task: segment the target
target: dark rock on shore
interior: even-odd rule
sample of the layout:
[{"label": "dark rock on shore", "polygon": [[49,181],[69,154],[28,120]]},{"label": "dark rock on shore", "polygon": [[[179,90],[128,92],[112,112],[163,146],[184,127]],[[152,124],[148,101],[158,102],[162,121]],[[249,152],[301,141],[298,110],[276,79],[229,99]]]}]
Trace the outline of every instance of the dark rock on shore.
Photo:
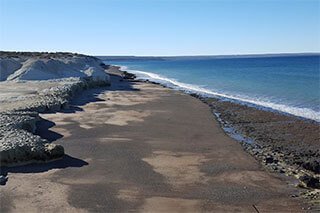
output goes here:
[{"label": "dark rock on shore", "polygon": [[272,156],[267,156],[265,159],[266,164],[276,163],[279,161],[275,160]]},{"label": "dark rock on shore", "polygon": [[132,80],[134,80],[136,77],[137,76],[131,73],[129,73],[125,71],[123,71],[123,79]]},{"label": "dark rock on shore", "polygon": [[309,161],[302,164],[303,168],[307,169],[308,170],[312,171],[317,174],[320,174],[320,165],[319,161],[315,160],[311,161]]},{"label": "dark rock on shore", "polygon": [[8,179],[9,178],[4,175],[0,175],[0,185],[5,185]]},{"label": "dark rock on shore", "polygon": [[304,175],[300,177],[299,180],[304,183],[306,187],[315,188],[320,189],[320,183],[319,178],[316,178],[308,175]]},{"label": "dark rock on shore", "polygon": [[100,65],[103,69],[108,70],[109,69],[111,65],[106,65],[106,64],[102,62],[101,64],[100,62]]}]

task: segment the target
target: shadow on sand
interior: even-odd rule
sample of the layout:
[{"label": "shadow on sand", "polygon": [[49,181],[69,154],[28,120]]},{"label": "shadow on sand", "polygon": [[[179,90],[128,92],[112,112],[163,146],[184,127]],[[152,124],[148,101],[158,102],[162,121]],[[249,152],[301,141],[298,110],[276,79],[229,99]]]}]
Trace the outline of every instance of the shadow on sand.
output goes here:
[{"label": "shadow on sand", "polygon": [[[69,105],[70,105],[68,109],[62,109],[58,111],[60,113],[75,113],[83,110],[81,107],[89,103],[97,102],[106,100],[99,98],[99,95],[107,91],[138,91],[140,90],[133,87],[134,82],[128,81],[123,80],[120,76],[110,75],[111,80],[112,84],[109,86],[93,88],[83,91],[72,100]],[[55,141],[62,138],[64,136],[49,129],[56,125],[54,122],[41,118],[41,120],[37,122],[37,129],[35,134],[51,142]],[[53,114],[57,112],[49,112],[47,113]]]},{"label": "shadow on sand", "polygon": [[[80,94],[76,95],[70,103],[70,108],[61,110],[58,112],[65,113],[74,113],[78,111],[84,111],[81,107],[89,103],[101,101],[106,101],[98,97],[101,94],[107,91],[135,91],[140,90],[133,87],[133,82],[128,81],[124,81],[121,77],[114,75],[110,75],[111,81],[111,86],[94,88],[82,91]],[[21,166],[7,167],[0,167],[0,175],[7,176],[8,173],[37,173],[44,172],[48,171],[52,169],[61,169],[71,167],[81,167],[89,164],[85,161],[73,157],[66,155],[61,159],[51,162],[37,163],[33,163]],[[55,141],[59,139],[63,138],[63,135],[49,129],[56,125],[54,122],[45,119],[41,119],[41,120],[37,122],[37,129],[35,134],[51,142]],[[5,176],[4,180],[0,181],[0,185],[5,185],[7,180]],[[57,113],[55,112],[46,112],[49,113]]]},{"label": "shadow on sand", "polygon": [[[106,101],[103,99],[99,98],[99,95],[102,94],[107,91],[137,91],[141,90],[133,87],[134,83],[135,82],[123,80],[123,78],[119,76],[114,75],[110,74],[111,86],[107,86],[92,88],[82,91],[81,93],[77,95],[70,101],[68,109],[62,109],[58,112],[65,113],[74,113],[78,111],[82,111],[84,110],[80,107],[90,103],[95,102]],[[46,112],[49,113],[56,113],[54,112]]]},{"label": "shadow on sand", "polygon": [[50,142],[52,142],[57,140],[63,137],[63,135],[58,133],[51,130],[49,129],[55,126],[55,123],[46,119],[42,118],[40,119],[42,120],[37,121],[37,128],[35,132],[35,134],[40,136],[40,137],[49,141]]},{"label": "shadow on sand", "polygon": [[0,174],[5,175],[7,175],[7,173],[37,173],[44,172],[48,171],[52,169],[59,169],[71,167],[81,167],[89,164],[87,162],[80,159],[75,158],[68,155],[64,155],[64,157],[58,160],[52,161],[53,162],[41,163],[32,163],[27,165],[10,167],[1,167],[0,170]]},{"label": "shadow on sand", "polygon": [[[85,105],[85,104],[93,102],[106,101],[103,99],[99,98],[99,95],[107,91],[137,91],[141,90],[133,87],[134,83],[134,82],[123,80],[122,77],[117,76],[113,75],[110,75],[111,84],[112,85],[108,86],[93,88],[89,89],[82,92],[78,95],[71,101],[70,102],[70,108],[78,109]],[[62,112],[67,113],[70,111],[68,110],[62,110]],[[73,112],[72,109],[71,112]]]}]

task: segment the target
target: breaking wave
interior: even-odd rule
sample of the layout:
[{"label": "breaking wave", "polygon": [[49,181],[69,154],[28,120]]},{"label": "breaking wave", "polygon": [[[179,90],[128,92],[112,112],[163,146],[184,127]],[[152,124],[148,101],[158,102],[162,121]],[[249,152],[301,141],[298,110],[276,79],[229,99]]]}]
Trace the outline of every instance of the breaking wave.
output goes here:
[{"label": "breaking wave", "polygon": [[164,76],[149,72],[142,71],[136,70],[131,70],[124,66],[120,68],[136,75],[138,79],[151,81],[156,82],[173,89],[181,90],[188,93],[195,93],[203,96],[210,97],[216,97],[233,101],[239,102],[243,104],[247,104],[262,108],[274,110],[304,118],[314,120],[320,123],[320,112],[318,112],[308,108],[302,108],[290,106],[284,104],[271,102],[271,101],[260,100],[254,99],[247,97],[235,95],[226,94],[219,92],[214,91],[200,86],[181,82],[177,81],[178,80],[168,78]]}]

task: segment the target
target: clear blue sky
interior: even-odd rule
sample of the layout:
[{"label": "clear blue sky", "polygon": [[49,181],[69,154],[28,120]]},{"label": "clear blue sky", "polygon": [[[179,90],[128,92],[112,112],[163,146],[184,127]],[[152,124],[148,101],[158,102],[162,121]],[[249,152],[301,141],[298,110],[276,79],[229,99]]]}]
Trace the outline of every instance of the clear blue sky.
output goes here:
[{"label": "clear blue sky", "polygon": [[213,1],[207,0],[0,0],[0,50],[36,51],[68,51],[96,55],[203,55],[292,52],[320,52],[320,0],[248,0],[244,1],[238,0]]}]

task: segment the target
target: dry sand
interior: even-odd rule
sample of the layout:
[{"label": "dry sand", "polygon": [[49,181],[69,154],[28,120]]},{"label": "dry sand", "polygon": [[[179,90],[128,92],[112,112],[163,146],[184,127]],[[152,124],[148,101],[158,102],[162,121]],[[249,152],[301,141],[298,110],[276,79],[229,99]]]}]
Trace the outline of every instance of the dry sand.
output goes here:
[{"label": "dry sand", "polygon": [[11,169],[8,174],[9,179],[6,185],[0,188],[1,198],[1,212],[126,212],[130,211],[153,212],[199,212],[203,211],[226,212],[256,212],[256,208],[261,212],[300,212],[302,207],[301,200],[291,196],[298,193],[285,177],[264,171],[254,159],[242,149],[241,145],[227,136],[219,126],[207,105],[193,97],[152,84],[124,82],[114,83],[120,79],[113,77],[113,84],[112,88],[93,89],[86,91],[74,101],[74,106],[67,112],[40,115],[45,119],[40,130],[40,135],[63,145],[68,156],[61,160],[47,164],[26,166]]}]

